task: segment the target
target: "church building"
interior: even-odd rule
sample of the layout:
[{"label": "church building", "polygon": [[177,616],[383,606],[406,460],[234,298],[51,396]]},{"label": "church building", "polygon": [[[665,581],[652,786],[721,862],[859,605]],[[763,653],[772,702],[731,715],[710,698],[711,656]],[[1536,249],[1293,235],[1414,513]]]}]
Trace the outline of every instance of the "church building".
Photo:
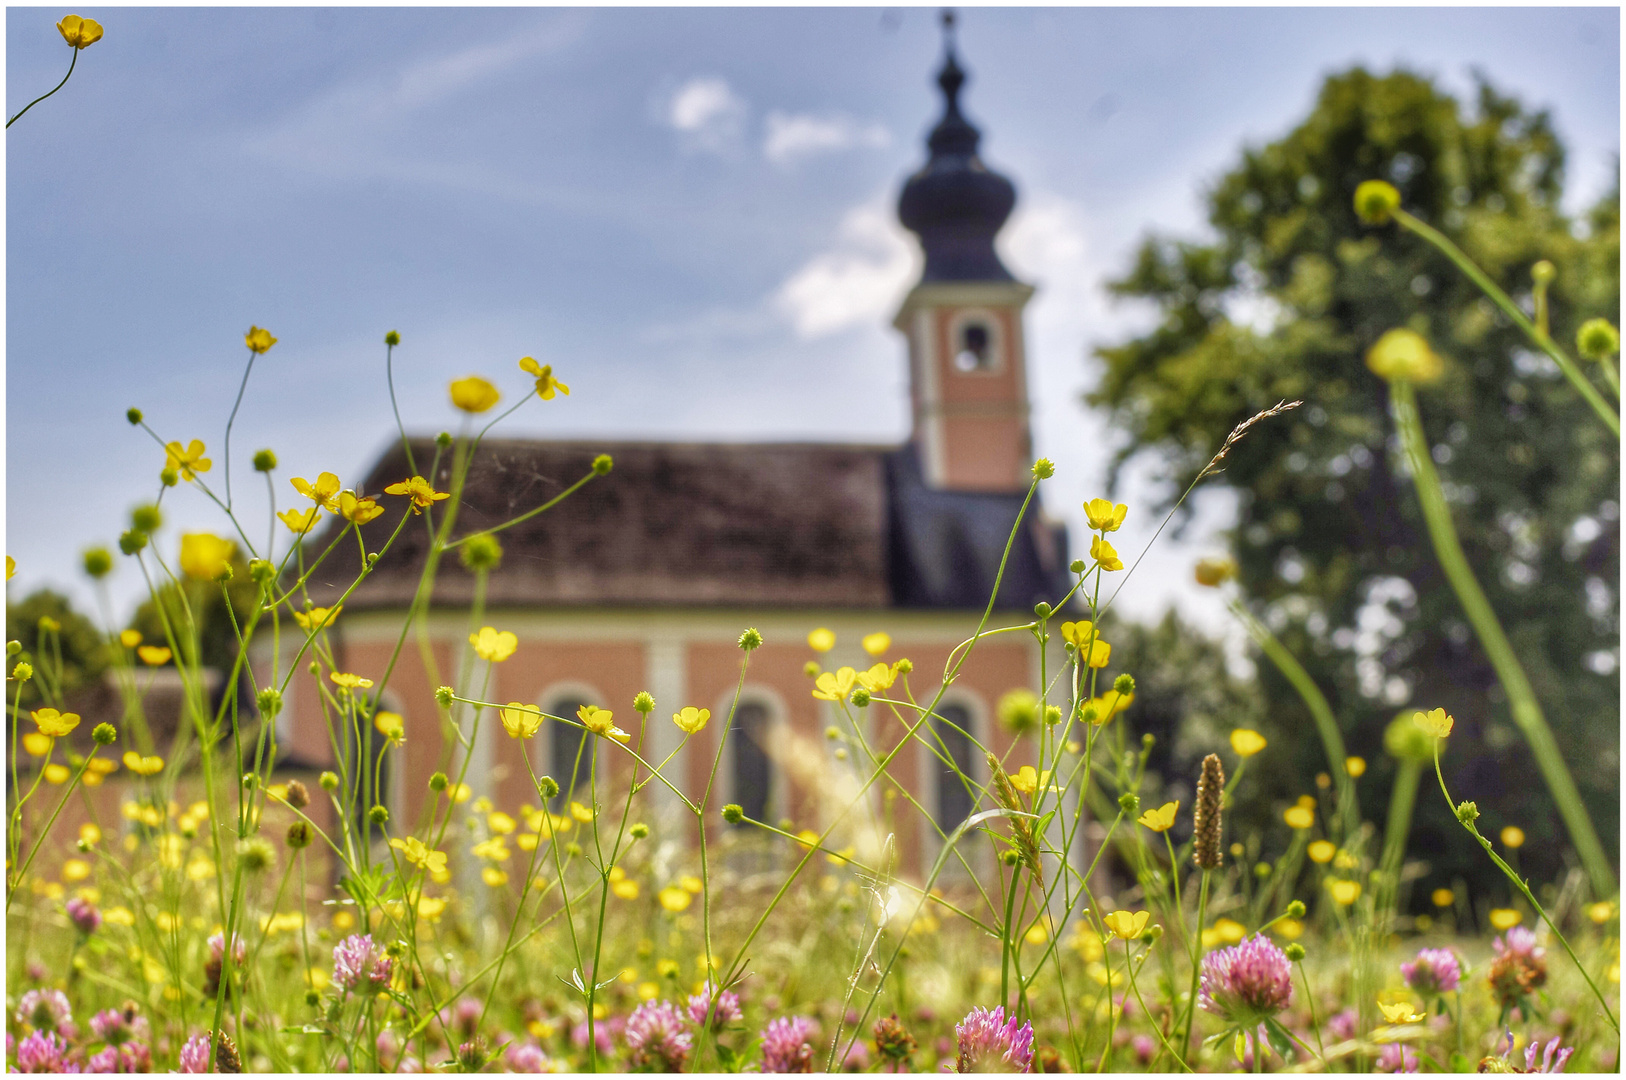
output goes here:
[{"label": "church building", "polygon": [[[835,703],[814,697],[810,660],[826,670],[910,658],[910,689],[921,703],[933,699],[951,651],[974,633],[1031,479],[1032,454],[1023,315],[1034,288],[1013,278],[994,244],[1015,203],[1015,188],[979,157],[980,133],[961,112],[965,73],[950,42],[939,76],[944,111],[927,139],[927,161],[902,185],[898,218],[920,240],[924,267],[893,320],[907,349],[913,432],[902,445],[791,442],[725,443],[488,439],[477,449],[455,531],[460,536],[496,525],[555,496],[609,453],[615,467],[555,507],[499,534],[504,555],[489,577],[480,624],[517,634],[518,649],[500,664],[475,660],[468,647],[477,578],[451,554],[442,561],[426,620],[426,645],[411,631],[380,705],[404,717],[405,743],[386,753],[386,803],[403,830],[419,819],[432,774],[453,760],[450,722],[473,732],[470,710],[441,711],[433,692],[464,672],[470,694],[491,702],[531,702],[553,716],[574,717],[582,704],[609,709],[639,745],[634,695],[647,689],[657,701],[640,752],[651,763],[665,759],[683,739],[671,716],[686,705],[710,710],[712,720],[662,772],[694,800],[704,791],[740,678],[742,629],[757,627],[765,643],[752,654],[705,815],[709,834],[724,843],[768,845],[761,830],[722,822],[720,807],[735,802],[754,820],[818,830],[848,803],[855,760],[826,731],[846,726]],[[425,528],[412,523],[345,605],[329,633],[340,669],[380,680],[396,647],[429,551]],[[897,840],[902,871],[919,874],[935,857],[940,835],[920,818],[927,812],[948,832],[967,816],[972,798],[940,761],[911,741],[870,794]],[[530,741],[510,739],[488,709],[473,740],[467,784],[509,813],[540,802],[525,764],[569,788],[582,729],[548,720]],[[1013,739],[995,717],[1003,694],[1037,686],[1041,657],[1031,634],[1005,634],[982,640],[941,702],[940,714],[1003,755]],[[1066,530],[1042,516],[1035,499],[1010,551],[991,625],[1028,620],[1038,601],[1056,602],[1068,589]],[[284,748],[319,769],[333,760],[326,722],[309,679],[299,679],[277,720]],[[655,782],[641,796],[655,838],[693,843],[695,825],[669,791]],[[361,569],[355,545],[343,544],[324,563],[310,591],[316,604],[334,603]],[[874,706],[856,711],[879,752],[896,746],[908,717]],[[358,489],[372,494],[414,473],[399,443],[374,465]],[[598,747],[600,803],[631,774],[630,756],[609,745]],[[968,773],[986,781],[986,766],[954,726],[938,723],[937,736]],[[366,535],[390,536],[407,500],[382,499],[386,511]],[[808,637],[818,627],[834,632],[834,648],[816,653]],[[860,642],[879,631],[891,639],[883,654],[871,656]],[[419,468],[436,454],[426,437],[411,446]],[[586,775],[576,775],[577,798],[585,801]],[[1053,640],[1050,673],[1063,658]],[[432,482],[447,491],[445,466]]]}]

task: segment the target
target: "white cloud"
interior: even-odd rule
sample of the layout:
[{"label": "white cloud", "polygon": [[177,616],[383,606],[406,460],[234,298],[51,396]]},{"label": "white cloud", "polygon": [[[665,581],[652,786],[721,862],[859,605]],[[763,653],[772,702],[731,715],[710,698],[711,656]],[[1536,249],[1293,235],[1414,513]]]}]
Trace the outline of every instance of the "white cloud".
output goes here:
[{"label": "white cloud", "polygon": [[879,123],[864,124],[844,115],[793,114],[775,111],[766,116],[765,156],[776,165],[788,165],[801,158],[862,147],[883,148],[890,144],[891,136],[888,130]]},{"label": "white cloud", "polygon": [[665,119],[676,130],[688,136],[697,144],[707,149],[720,150],[740,138],[748,107],[746,102],[720,77],[698,76],[681,85],[671,97]]},{"label": "white cloud", "polygon": [[878,199],[847,211],[839,227],[836,243],[829,249],[813,257],[783,283],[771,300],[774,310],[790,321],[798,337],[806,340],[885,320],[919,270],[913,241],[897,222],[889,203]]}]

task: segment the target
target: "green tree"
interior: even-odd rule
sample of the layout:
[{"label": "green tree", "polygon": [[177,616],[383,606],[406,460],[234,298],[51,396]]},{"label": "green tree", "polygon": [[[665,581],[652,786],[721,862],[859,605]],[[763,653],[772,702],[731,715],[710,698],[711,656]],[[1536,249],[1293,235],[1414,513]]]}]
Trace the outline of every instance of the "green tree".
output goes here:
[{"label": "green tree", "polygon": [[[1373,75],[1359,68],[1327,78],[1311,115],[1279,141],[1245,151],[1208,197],[1211,240],[1148,239],[1114,293],[1154,304],[1163,318],[1151,333],[1099,352],[1107,371],[1088,401],[1108,408],[1129,437],[1114,466],[1143,451],[1158,455],[1180,488],[1203,467],[1234,423],[1284,398],[1303,398],[1303,408],[1255,429],[1230,453],[1222,479],[1242,496],[1233,543],[1249,605],[1301,659],[1331,700],[1351,751],[1373,763],[1359,787],[1367,816],[1386,804],[1394,766],[1382,753],[1382,729],[1398,708],[1445,706],[1459,721],[1444,763],[1455,792],[1479,802],[1491,831],[1516,823],[1529,835],[1524,869],[1549,881],[1573,855],[1494,676],[1435,560],[1388,421],[1386,388],[1361,359],[1382,332],[1403,325],[1424,334],[1448,361],[1447,378],[1419,395],[1425,424],[1469,559],[1527,668],[1607,848],[1618,846],[1618,447],[1554,367],[1435,249],[1398,229],[1363,227],[1351,208],[1355,186],[1376,177],[1396,183],[1408,210],[1444,231],[1529,311],[1531,264],[1545,257],[1559,269],[1550,297],[1553,336],[1568,343],[1586,317],[1619,318],[1619,190],[1575,222],[1560,207],[1565,156],[1546,112],[1530,110],[1481,81],[1471,110],[1415,74]],[[1507,888],[1436,798],[1421,800],[1410,850],[1432,864],[1423,889],[1461,874],[1504,901]],[[1271,666],[1260,664],[1261,683],[1277,728],[1307,732],[1293,747],[1303,787],[1327,764],[1302,703]]]},{"label": "green tree", "polygon": [[[14,604],[7,603],[6,620],[7,640],[21,642],[22,652],[10,662],[26,660],[35,666],[36,678],[23,685],[21,700],[23,708],[37,707],[45,702],[42,695],[47,685],[56,690],[57,651],[60,647],[61,677],[60,693],[64,698],[99,678],[111,661],[103,634],[91,620],[76,610],[66,596],[48,589],[39,589]],[[60,629],[53,633],[42,634],[41,619],[53,620]],[[8,690],[15,692],[15,684],[8,683]]]}]

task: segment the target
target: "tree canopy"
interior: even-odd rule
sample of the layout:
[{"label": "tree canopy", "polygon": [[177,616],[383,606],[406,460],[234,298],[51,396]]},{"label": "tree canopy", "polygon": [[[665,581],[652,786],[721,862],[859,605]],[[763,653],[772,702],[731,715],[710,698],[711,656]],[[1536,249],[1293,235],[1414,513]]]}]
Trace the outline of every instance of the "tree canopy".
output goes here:
[{"label": "tree canopy", "polygon": [[[1351,206],[1356,185],[1373,178],[1394,182],[1408,211],[1442,230],[1528,311],[1532,264],[1546,258],[1558,269],[1549,296],[1553,339],[1568,344],[1587,317],[1619,318],[1619,187],[1575,221],[1560,206],[1566,158],[1549,116],[1499,92],[1482,76],[1471,108],[1414,73],[1378,75],[1359,68],[1328,77],[1309,116],[1281,139],[1244,152],[1206,196],[1213,235],[1202,239],[1147,238],[1114,294],[1156,306],[1162,321],[1146,335],[1098,351],[1106,372],[1087,401],[1106,408],[1126,436],[1113,475],[1134,455],[1154,454],[1182,491],[1237,422],[1283,399],[1303,398],[1304,407],[1256,428],[1229,454],[1221,480],[1241,495],[1232,543],[1248,605],[1299,657],[1331,700],[1351,751],[1372,763],[1359,788],[1364,815],[1381,823],[1395,764],[1383,754],[1382,729],[1399,711],[1443,706],[1458,719],[1443,762],[1455,795],[1478,800],[1487,834],[1514,823],[1526,832],[1525,872],[1552,881],[1569,855],[1565,834],[1488,662],[1439,568],[1387,414],[1387,386],[1364,367],[1363,354],[1384,331],[1404,325],[1426,336],[1448,363],[1445,379],[1419,392],[1423,420],[1470,563],[1520,654],[1607,848],[1618,846],[1618,445],[1556,369],[1438,250],[1398,228],[1363,226]],[[1426,889],[1463,877],[1484,885],[1479,899],[1506,900],[1508,887],[1451,817],[1441,798],[1421,793],[1409,854],[1429,861]],[[1305,735],[1272,748],[1293,756],[1271,771],[1277,796],[1288,802],[1328,766],[1306,709],[1286,681],[1261,660],[1261,682],[1273,728]]]}]

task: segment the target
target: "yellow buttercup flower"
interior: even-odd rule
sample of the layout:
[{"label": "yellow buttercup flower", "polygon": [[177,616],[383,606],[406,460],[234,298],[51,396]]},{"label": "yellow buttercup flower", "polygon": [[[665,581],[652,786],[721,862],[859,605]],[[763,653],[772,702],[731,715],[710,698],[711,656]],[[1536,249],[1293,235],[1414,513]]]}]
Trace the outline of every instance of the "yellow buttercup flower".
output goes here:
[{"label": "yellow buttercup flower", "polygon": [[204,457],[205,445],[201,440],[193,439],[184,448],[178,440],[166,444],[166,468],[180,473],[183,478],[189,481],[196,480],[196,474],[210,471],[212,464],[211,459]]},{"label": "yellow buttercup flower", "polygon": [[122,759],[124,764],[130,771],[142,776],[151,776],[161,772],[164,767],[164,760],[158,756],[143,756],[133,751],[129,751],[124,754]]},{"label": "yellow buttercup flower", "polygon": [[40,757],[49,752],[53,744],[53,738],[38,731],[25,734],[22,740],[25,751],[33,756]]},{"label": "yellow buttercup flower", "polygon": [[507,660],[517,650],[517,635],[508,631],[498,631],[491,626],[481,627],[478,633],[470,635],[469,640],[477,656],[484,660],[495,663]]},{"label": "yellow buttercup flower", "polygon": [[591,823],[596,815],[596,811],[583,805],[577,801],[572,801],[569,808],[571,816],[574,820],[583,824]]},{"label": "yellow buttercup flower", "polygon": [[354,492],[346,490],[338,494],[338,512],[344,518],[358,525],[365,524],[382,515],[385,510],[373,498],[360,496]]},{"label": "yellow buttercup flower", "polygon": [[661,906],[668,912],[677,913],[684,911],[689,907],[692,901],[692,896],[690,892],[680,886],[667,886],[659,891],[657,897]]},{"label": "yellow buttercup flower", "polygon": [[482,870],[481,875],[482,880],[488,887],[497,888],[506,884],[509,879],[507,872],[493,866],[487,866]]},{"label": "yellow buttercup flower", "polygon": [[1589,919],[1599,925],[1609,922],[1613,915],[1613,907],[1608,901],[1592,903],[1586,909]]},{"label": "yellow buttercup flower", "polygon": [[1317,807],[1317,801],[1315,797],[1307,794],[1299,796],[1297,801],[1297,805],[1313,810]]},{"label": "yellow buttercup flower", "polygon": [[529,739],[536,735],[540,728],[542,717],[537,707],[519,702],[511,702],[499,711],[500,720],[504,729],[510,737],[517,739]]},{"label": "yellow buttercup flower", "polygon": [[1516,909],[1504,908],[1490,910],[1489,920],[1492,926],[1499,931],[1506,931],[1520,924],[1523,920],[1523,914]]},{"label": "yellow buttercup flower", "polygon": [[1336,854],[1336,846],[1331,842],[1324,840],[1311,842],[1307,849],[1307,854],[1312,861],[1319,864],[1324,864],[1330,862]]},{"label": "yellow buttercup flower", "polygon": [[1109,930],[1122,940],[1131,940],[1139,937],[1144,931],[1151,915],[1147,910],[1133,913],[1125,910],[1118,910],[1104,916],[1103,921]]},{"label": "yellow buttercup flower", "polygon": [[820,653],[827,652],[834,647],[836,640],[835,634],[827,628],[820,627],[810,632],[807,639],[809,647]]},{"label": "yellow buttercup flower", "polygon": [[245,343],[250,350],[257,354],[262,354],[268,351],[273,345],[277,343],[278,339],[272,336],[268,330],[252,325],[250,330],[245,336]]},{"label": "yellow buttercup flower", "polygon": [[451,400],[454,406],[460,410],[472,414],[478,414],[489,410],[500,400],[500,394],[493,384],[478,376],[470,376],[450,383],[449,389]]},{"label": "yellow buttercup flower", "polygon": [[853,668],[844,666],[834,673],[826,672],[819,675],[816,681],[816,686],[811,695],[818,699],[832,701],[843,701],[851,692],[857,680],[857,673]]},{"label": "yellow buttercup flower", "polygon": [[306,511],[290,510],[279,512],[277,516],[289,530],[297,535],[302,535],[311,529],[316,523],[320,515],[320,511],[314,507]]},{"label": "yellow buttercup flower", "polygon": [[289,480],[291,484],[299,494],[331,512],[337,512],[338,506],[337,498],[342,485],[336,474],[329,472],[321,472],[314,484],[301,477],[294,477]]},{"label": "yellow buttercup flower", "polygon": [[443,874],[447,872],[447,856],[444,852],[432,850],[416,837],[391,838],[390,846],[402,852],[407,861],[424,869],[433,875]]},{"label": "yellow buttercup flower", "polygon": [[1010,774],[1010,782],[1012,787],[1020,793],[1031,796],[1039,785],[1039,777],[1037,771],[1031,766],[1022,766],[1016,773]]},{"label": "yellow buttercup flower", "polygon": [[1436,738],[1445,738],[1450,735],[1454,725],[1454,718],[1447,714],[1443,708],[1437,708],[1425,713],[1419,711],[1414,713],[1413,723],[1426,733]]},{"label": "yellow buttercup flower", "polygon": [[1431,899],[1435,906],[1443,908],[1452,906],[1454,902],[1454,893],[1451,889],[1445,888],[1436,888],[1431,895]]},{"label": "yellow buttercup flower", "polygon": [[364,689],[371,688],[374,684],[372,680],[350,673],[332,671],[329,677],[334,684],[347,689]]},{"label": "yellow buttercup flower", "polygon": [[138,630],[132,629],[127,629],[120,632],[119,637],[120,644],[125,648],[132,649],[140,645],[143,639],[142,635]]},{"label": "yellow buttercup flower", "polygon": [[1366,770],[1367,766],[1365,759],[1358,756],[1348,756],[1345,761],[1346,771],[1351,778],[1358,778],[1363,775]]},{"label": "yellow buttercup flower", "polygon": [[1112,545],[1100,536],[1094,536],[1091,543],[1091,557],[1103,570],[1111,572],[1123,570],[1123,565]]},{"label": "yellow buttercup flower", "polygon": [[55,738],[68,735],[78,726],[80,719],[79,714],[59,712],[56,708],[45,707],[31,712],[31,716],[37,725],[40,734]]},{"label": "yellow buttercup flower", "polygon": [[1516,849],[1524,845],[1526,837],[1522,829],[1516,826],[1507,826],[1502,829],[1500,835],[1503,844],[1509,848]]},{"label": "yellow buttercup flower", "polygon": [[152,667],[158,667],[168,663],[172,656],[172,652],[168,647],[147,645],[142,645],[137,650],[137,654],[142,663]]},{"label": "yellow buttercup flower", "polygon": [[59,785],[65,783],[72,773],[67,766],[57,763],[48,765],[44,769],[43,774],[46,781],[54,785]]},{"label": "yellow buttercup flower", "polygon": [[1216,587],[1235,577],[1239,569],[1235,561],[1227,556],[1200,558],[1195,567],[1195,579],[1198,584],[1208,587]]},{"label": "yellow buttercup flower", "polygon": [[612,724],[613,712],[590,705],[583,705],[578,710],[578,717],[586,729],[596,734],[613,739],[626,745],[630,739],[629,733]]},{"label": "yellow buttercup flower", "polygon": [[1178,800],[1166,803],[1160,807],[1143,812],[1137,820],[1143,826],[1155,832],[1165,832],[1171,828],[1175,822],[1179,804]]},{"label": "yellow buttercup flower", "polygon": [[1074,646],[1075,651],[1081,655],[1088,649],[1088,666],[1092,668],[1105,668],[1110,661],[1111,645],[1100,638],[1099,631],[1094,629],[1091,620],[1082,620],[1078,622],[1064,622],[1060,629],[1064,639]]},{"label": "yellow buttercup flower", "polygon": [[536,393],[541,400],[552,400],[557,392],[570,396],[570,388],[554,377],[552,365],[541,365],[533,358],[528,356],[519,360],[519,368],[536,377]]},{"label": "yellow buttercup flower", "polygon": [[709,710],[688,706],[678,712],[674,713],[672,718],[675,725],[688,734],[695,734],[704,729],[710,717]]},{"label": "yellow buttercup flower", "polygon": [[208,581],[217,581],[229,574],[231,561],[237,549],[233,541],[208,533],[188,533],[182,535],[179,562],[184,573],[199,580]]},{"label": "yellow buttercup flower", "polygon": [[1385,380],[1402,380],[1418,384],[1435,382],[1444,372],[1444,362],[1431,349],[1426,339],[1411,330],[1398,328],[1384,333],[1369,350],[1366,357],[1367,367]]},{"label": "yellow buttercup flower", "polygon": [[1362,888],[1359,882],[1339,879],[1331,879],[1328,884],[1329,889],[1334,900],[1342,906],[1347,906],[1352,904],[1361,896]]},{"label": "yellow buttercup flower", "polygon": [[6,555],[6,579],[9,580],[15,575],[16,564],[13,557]]},{"label": "yellow buttercup flower", "polygon": [[1249,729],[1234,729],[1230,735],[1230,743],[1233,751],[1243,758],[1254,756],[1266,748],[1267,742],[1264,737],[1257,732]]},{"label": "yellow buttercup flower", "polygon": [[1312,810],[1303,806],[1295,805],[1284,812],[1284,820],[1287,825],[1297,830],[1311,829],[1314,823],[1314,815]]},{"label": "yellow buttercup flower", "polygon": [[1386,1003],[1380,1000],[1378,1003],[1387,1023],[1392,1025],[1418,1023],[1425,1019],[1424,1015],[1417,1012],[1413,1004],[1409,1000],[1396,1003]]},{"label": "yellow buttercup flower", "polygon": [[1084,702],[1083,711],[1087,716],[1093,708],[1095,714],[1090,722],[1099,728],[1109,722],[1118,714],[1126,710],[1133,702],[1135,694],[1121,694],[1114,690],[1108,690],[1104,694]]},{"label": "yellow buttercup flower", "polygon": [[405,742],[404,719],[401,714],[381,710],[374,716],[374,727],[392,743],[400,744]]},{"label": "yellow buttercup flower", "polygon": [[868,671],[857,674],[856,681],[867,690],[874,694],[891,688],[895,681],[897,674],[896,666],[879,663],[872,666]]},{"label": "yellow buttercup flower", "polygon": [[94,19],[85,19],[75,15],[67,15],[56,26],[67,43],[77,49],[83,49],[101,39],[103,35],[103,27]]},{"label": "yellow buttercup flower", "polygon": [[504,837],[499,835],[477,844],[470,851],[477,857],[496,862],[507,861],[512,855],[512,851],[508,848]]},{"label": "yellow buttercup flower", "polygon": [[1241,941],[1246,935],[1246,930],[1243,925],[1229,918],[1222,917],[1216,921],[1213,928],[1219,940],[1228,944],[1235,944]]},{"label": "yellow buttercup flower", "polygon": [[885,654],[891,646],[891,640],[889,635],[883,632],[878,632],[867,635],[861,639],[861,646],[871,657],[878,657]]},{"label": "yellow buttercup flower", "polygon": [[1291,918],[1282,918],[1276,922],[1272,928],[1273,933],[1288,941],[1297,940],[1304,932],[1305,927],[1301,921]]},{"label": "yellow buttercup flower", "polygon": [[611,889],[612,893],[619,898],[627,900],[632,900],[638,897],[640,890],[638,883],[630,879],[623,879],[612,884]]},{"label": "yellow buttercup flower", "polygon": [[1097,498],[1083,503],[1090,529],[1103,533],[1117,531],[1125,519],[1128,508],[1125,504],[1114,504],[1107,499]]},{"label": "yellow buttercup flower", "polygon": [[387,494],[410,497],[414,514],[420,513],[424,509],[431,507],[435,502],[450,499],[450,494],[436,491],[430,483],[420,476],[414,476],[408,479],[388,486],[384,489]]},{"label": "yellow buttercup flower", "polygon": [[309,632],[331,624],[342,611],[342,605],[337,605],[330,609],[322,607],[312,607],[305,611],[294,611],[292,617],[299,626]]}]

